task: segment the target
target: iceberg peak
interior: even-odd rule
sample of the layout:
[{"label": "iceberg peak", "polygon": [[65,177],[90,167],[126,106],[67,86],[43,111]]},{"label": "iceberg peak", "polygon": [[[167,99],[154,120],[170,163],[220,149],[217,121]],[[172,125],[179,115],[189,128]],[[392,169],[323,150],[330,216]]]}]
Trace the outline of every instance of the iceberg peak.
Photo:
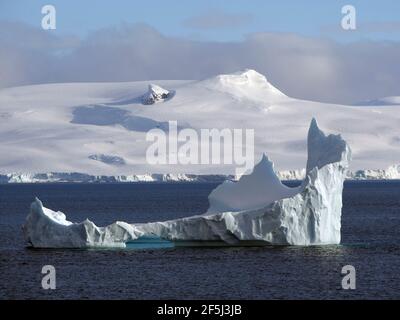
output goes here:
[{"label": "iceberg peak", "polygon": [[248,175],[242,175],[237,182],[227,181],[222,184],[212,191],[208,197],[210,205],[208,213],[222,212],[227,211],[234,211],[232,212],[254,209],[263,207],[274,201],[291,196],[299,192],[299,188],[290,188],[282,184],[275,172],[273,162],[269,160],[265,153],[259,163],[255,165],[253,171]]},{"label": "iceberg peak", "polygon": [[343,161],[348,165],[351,157],[351,150],[347,144],[340,135],[335,135],[331,134],[327,136],[324,133],[318,126],[316,119],[312,118],[308,132],[307,145],[308,155],[306,169],[306,174],[308,174],[312,169],[316,167],[319,169],[329,163],[333,163]]}]

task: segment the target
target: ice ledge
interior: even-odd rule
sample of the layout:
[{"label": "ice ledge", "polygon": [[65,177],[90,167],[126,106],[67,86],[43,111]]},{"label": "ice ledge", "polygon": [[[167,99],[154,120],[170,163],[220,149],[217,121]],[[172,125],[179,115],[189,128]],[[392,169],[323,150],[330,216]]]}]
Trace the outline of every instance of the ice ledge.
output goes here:
[{"label": "ice ledge", "polygon": [[[65,172],[49,172],[47,173],[14,173],[0,174],[0,184],[17,183],[181,183],[220,183],[227,180],[232,181],[236,180],[234,175],[214,174],[205,175],[191,174],[142,174],[120,175],[107,176],[105,175],[91,175],[83,173]],[[361,169],[354,171],[348,171],[345,179],[350,181],[367,180],[400,180],[400,164],[390,166],[386,169]],[[290,170],[276,171],[277,178],[282,181],[300,181],[306,178],[306,169],[300,169],[298,170]]]},{"label": "ice ledge", "polygon": [[206,174],[202,175],[174,173],[164,174],[142,174],[120,175],[109,176],[103,175],[92,175],[76,172],[50,172],[46,173],[16,173],[0,174],[0,184],[15,183],[86,183],[123,183],[160,182],[164,183],[185,182],[201,183],[205,182],[214,183],[220,183],[226,180],[233,180],[235,176],[231,175]]},{"label": "ice ledge", "polygon": [[231,245],[240,245],[249,242],[278,245],[319,245],[340,243],[341,214],[343,185],[351,155],[350,146],[338,135],[326,135],[319,129],[314,119],[310,126],[308,137],[308,156],[306,177],[299,189],[283,188],[273,169],[272,164],[265,156],[249,176],[244,176],[235,184],[223,184],[210,194],[210,210],[202,215],[168,221],[139,224],[130,224],[123,222],[117,222],[105,227],[98,227],[89,220],[79,223],[69,222],[62,213],[57,213],[44,207],[38,198],[32,205],[24,227],[26,240],[34,247],[125,247],[127,242],[146,236],[156,236],[162,239],[184,243],[221,241]]}]

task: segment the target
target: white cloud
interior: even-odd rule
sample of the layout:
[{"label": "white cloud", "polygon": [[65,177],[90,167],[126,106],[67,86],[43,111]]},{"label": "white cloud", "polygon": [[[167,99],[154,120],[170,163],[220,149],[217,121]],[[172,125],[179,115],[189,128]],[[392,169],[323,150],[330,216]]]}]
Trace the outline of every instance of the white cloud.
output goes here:
[{"label": "white cloud", "polygon": [[216,74],[236,71],[245,68],[253,68],[266,75],[271,82],[287,94],[299,98],[335,102],[350,102],[400,94],[400,43],[369,41],[341,44],[331,41],[315,38],[309,38],[293,34],[277,33],[260,33],[248,35],[242,42],[201,42],[164,36],[149,26],[143,25],[123,25],[119,27],[100,30],[81,41],[72,37],[55,37],[51,32],[16,24],[11,28],[3,23],[0,27],[0,87],[49,82],[100,81],[123,81],[169,79],[201,79]]}]

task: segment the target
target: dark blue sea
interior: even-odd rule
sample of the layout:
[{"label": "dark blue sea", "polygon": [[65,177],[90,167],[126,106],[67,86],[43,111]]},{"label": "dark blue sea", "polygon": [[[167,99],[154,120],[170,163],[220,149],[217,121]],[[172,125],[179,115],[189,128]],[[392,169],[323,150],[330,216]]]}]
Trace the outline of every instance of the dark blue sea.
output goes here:
[{"label": "dark blue sea", "polygon": [[[164,220],[202,213],[208,208],[207,196],[217,184],[18,184],[0,185],[0,299],[312,299],[400,299],[400,181],[382,182],[346,182],[344,192],[344,205],[342,219],[342,245],[303,247],[268,247],[176,248],[133,250],[78,250],[32,249],[26,247],[21,228],[33,199],[37,195],[48,208],[65,212],[69,220],[80,221],[89,218],[98,225],[105,225],[118,220],[130,222],[143,222]],[[341,284],[342,279],[341,270],[344,265],[353,265],[356,270],[356,290],[343,290]],[[56,290],[44,290],[41,286],[43,265],[53,265],[56,269]]]}]

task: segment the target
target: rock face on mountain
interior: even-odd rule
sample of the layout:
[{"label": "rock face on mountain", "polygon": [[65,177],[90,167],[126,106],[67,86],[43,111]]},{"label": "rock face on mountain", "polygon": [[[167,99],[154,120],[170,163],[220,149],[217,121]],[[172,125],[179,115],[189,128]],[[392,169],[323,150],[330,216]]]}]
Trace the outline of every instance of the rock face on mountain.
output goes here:
[{"label": "rock face on mountain", "polygon": [[308,133],[308,155],[306,177],[300,187],[291,189],[282,185],[274,172],[272,163],[265,156],[249,176],[242,176],[238,182],[226,182],[215,189],[209,196],[210,206],[209,211],[201,215],[167,221],[138,224],[129,224],[125,222],[117,222],[105,227],[98,227],[89,220],[79,223],[73,223],[67,220],[63,213],[44,208],[40,200],[33,202],[24,227],[26,240],[35,247],[125,247],[126,243],[142,237],[154,236],[182,245],[192,245],[197,242],[206,245],[218,243],[232,245],[319,245],[340,243],[341,216],[343,183],[346,176],[351,155],[350,148],[340,135],[324,135],[313,118]]},{"label": "rock face on mountain", "polygon": [[170,97],[171,93],[167,90],[159,86],[154,84],[150,84],[148,87],[148,91],[142,96],[142,100],[143,104],[148,105],[150,105],[156,103],[156,102],[164,100]]}]

